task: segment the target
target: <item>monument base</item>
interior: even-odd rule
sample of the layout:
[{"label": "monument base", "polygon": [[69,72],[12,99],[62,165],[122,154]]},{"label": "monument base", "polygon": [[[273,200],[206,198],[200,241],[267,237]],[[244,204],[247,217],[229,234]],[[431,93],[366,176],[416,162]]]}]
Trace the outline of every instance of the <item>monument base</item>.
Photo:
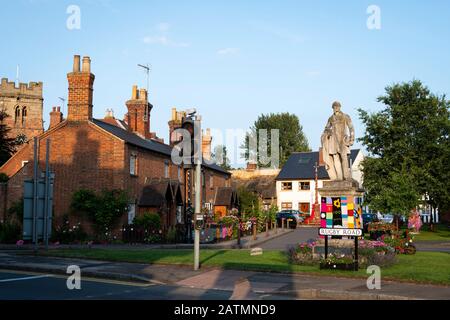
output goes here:
[{"label": "monument base", "polygon": [[323,188],[319,189],[321,197],[321,206],[320,210],[321,214],[321,220],[320,224],[322,228],[334,228],[338,227],[349,228],[363,228],[362,213],[362,203],[364,190],[359,187],[359,183],[354,180],[345,180],[343,181],[324,181]]},{"label": "monument base", "polygon": [[347,196],[360,197],[364,195],[364,190],[359,187],[359,183],[355,180],[344,180],[342,181],[324,181],[323,186],[319,191],[322,197],[338,197]]}]

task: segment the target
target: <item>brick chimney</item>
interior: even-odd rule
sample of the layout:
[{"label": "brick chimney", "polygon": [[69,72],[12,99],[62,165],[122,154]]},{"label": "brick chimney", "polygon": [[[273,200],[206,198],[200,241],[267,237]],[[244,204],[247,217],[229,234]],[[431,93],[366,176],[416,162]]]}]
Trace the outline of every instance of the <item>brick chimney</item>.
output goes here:
[{"label": "brick chimney", "polygon": [[61,111],[59,106],[57,107],[53,107],[51,112],[50,113],[50,122],[49,129],[54,127],[63,121],[63,115]]},{"label": "brick chimney", "polygon": [[182,123],[182,119],[184,115],[183,112],[179,112],[175,109],[177,108],[172,108],[171,119],[168,123],[169,127],[169,142],[171,146],[173,146],[178,142],[181,140],[181,136],[177,135],[174,131],[179,128],[181,128]]},{"label": "brick chimney", "polygon": [[203,130],[202,133],[202,157],[207,160],[210,160],[211,158],[211,146],[212,138],[211,133],[209,127],[204,134]]},{"label": "brick chimney", "polygon": [[132,98],[125,103],[128,109],[128,117],[127,122],[128,126],[128,130],[136,134],[145,139],[151,139],[150,126],[150,113],[153,107],[148,101],[148,94],[146,89],[142,89],[138,90],[138,88],[135,84],[132,89]]},{"label": "brick chimney", "polygon": [[85,121],[92,120],[93,96],[93,85],[95,77],[90,71],[91,70],[90,66],[91,62],[89,57],[83,57],[82,62],[82,68],[80,72],[80,55],[74,55],[73,71],[67,75],[69,85],[68,106],[68,112],[67,121]]}]

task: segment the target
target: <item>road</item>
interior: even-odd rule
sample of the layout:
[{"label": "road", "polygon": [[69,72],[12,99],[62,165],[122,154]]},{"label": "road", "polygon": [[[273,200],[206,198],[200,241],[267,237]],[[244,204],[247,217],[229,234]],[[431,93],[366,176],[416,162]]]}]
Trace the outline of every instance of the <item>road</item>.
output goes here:
[{"label": "road", "polygon": [[268,250],[285,250],[292,246],[294,246],[300,243],[305,242],[310,239],[316,239],[318,236],[318,227],[300,227],[291,232],[282,236],[273,239],[260,245],[261,248]]},{"label": "road", "polygon": [[[0,271],[0,301],[3,300],[230,300],[235,292],[227,290],[207,289],[202,289],[173,285],[145,284],[126,282],[121,282],[112,280],[92,279],[81,279],[81,289],[77,289],[69,290],[66,283],[68,277],[51,274],[43,274],[27,272],[9,271]],[[280,295],[260,294],[254,294],[253,298],[261,300],[288,299],[294,298]]]}]

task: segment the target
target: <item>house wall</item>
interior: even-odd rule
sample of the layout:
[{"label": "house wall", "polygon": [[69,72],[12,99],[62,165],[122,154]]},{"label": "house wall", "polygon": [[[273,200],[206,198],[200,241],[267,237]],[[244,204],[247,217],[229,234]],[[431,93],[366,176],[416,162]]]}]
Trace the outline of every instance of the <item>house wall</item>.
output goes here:
[{"label": "house wall", "polygon": [[[123,171],[124,157],[124,145],[122,141],[106,133],[90,122],[66,122],[39,137],[39,162],[40,170],[45,171],[45,157],[46,141],[50,139],[50,166],[55,174],[54,191],[54,217],[57,222],[63,215],[68,213],[73,193],[82,188],[98,191],[105,189],[124,189]],[[32,145],[30,144],[27,149],[13,157],[0,171],[9,174],[21,161],[28,161],[27,165],[12,176],[8,182],[8,207],[23,196],[23,181],[32,177],[33,164]]]},{"label": "house wall", "polygon": [[[276,181],[277,199],[277,205],[280,210],[282,210],[282,203],[292,203],[292,210],[300,210],[299,203],[310,203],[310,213],[315,202],[315,180],[297,180],[293,181],[288,179],[287,181]],[[283,191],[281,190],[283,182],[292,182],[292,191]],[[310,182],[310,190],[300,190],[300,182]],[[318,188],[323,188],[323,180],[318,180]],[[319,192],[318,202],[320,203],[320,194]]]}]

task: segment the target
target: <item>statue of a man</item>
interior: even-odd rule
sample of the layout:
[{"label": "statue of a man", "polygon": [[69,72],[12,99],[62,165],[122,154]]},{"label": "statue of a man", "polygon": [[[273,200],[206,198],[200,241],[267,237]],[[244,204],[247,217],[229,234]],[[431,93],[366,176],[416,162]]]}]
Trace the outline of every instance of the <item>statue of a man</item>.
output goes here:
[{"label": "statue of a man", "polygon": [[352,180],[348,157],[350,153],[350,148],[354,142],[354,128],[350,116],[341,112],[341,104],[338,102],[334,102],[332,106],[334,113],[328,120],[327,124],[321,138],[324,161],[325,162],[327,171],[331,180]]}]

